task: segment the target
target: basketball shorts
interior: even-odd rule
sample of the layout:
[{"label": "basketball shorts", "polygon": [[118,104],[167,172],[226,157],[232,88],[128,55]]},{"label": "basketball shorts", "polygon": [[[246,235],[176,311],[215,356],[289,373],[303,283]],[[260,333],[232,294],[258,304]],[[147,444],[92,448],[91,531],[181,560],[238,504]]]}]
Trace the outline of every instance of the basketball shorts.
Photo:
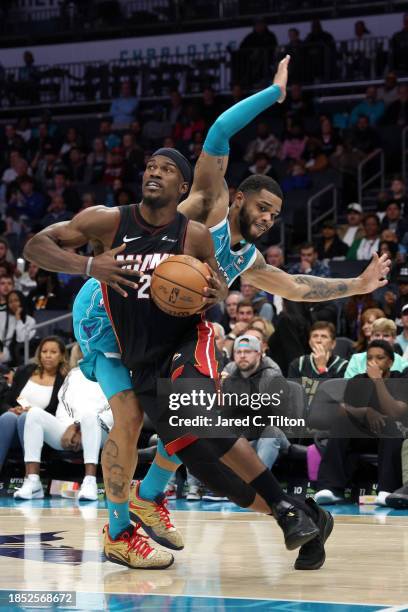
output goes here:
[{"label": "basketball shorts", "polygon": [[196,391],[203,389],[207,392],[216,393],[218,388],[220,369],[215,343],[215,336],[213,326],[209,322],[202,320],[186,335],[181,339],[179,345],[175,347],[174,352],[155,364],[140,364],[132,370],[133,387],[142,407],[154,425],[158,434],[162,440],[169,455],[173,455],[199,438],[195,435],[183,433],[179,435],[168,427],[169,406],[166,394],[160,395],[160,380],[181,382],[183,379],[193,386]]},{"label": "basketball shorts", "polygon": [[79,344],[84,357],[78,365],[85,376],[91,381],[98,382],[108,400],[118,393],[132,388],[132,381],[128,369],[123,365],[116,337],[104,307],[100,282],[91,278],[82,287],[75,300],[73,307],[73,324],[75,337]]}]

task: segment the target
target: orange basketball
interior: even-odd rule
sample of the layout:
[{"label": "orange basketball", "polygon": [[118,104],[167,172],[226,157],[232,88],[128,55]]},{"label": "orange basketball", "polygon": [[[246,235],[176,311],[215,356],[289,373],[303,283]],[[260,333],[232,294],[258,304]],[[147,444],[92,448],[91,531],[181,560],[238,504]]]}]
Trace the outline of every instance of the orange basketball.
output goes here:
[{"label": "orange basketball", "polygon": [[208,285],[207,278],[209,274],[208,267],[196,258],[186,255],[174,255],[162,262],[155,270],[152,276],[150,289],[151,295],[154,301],[159,308],[168,314],[177,317],[184,317],[193,315],[203,307],[203,289]]}]

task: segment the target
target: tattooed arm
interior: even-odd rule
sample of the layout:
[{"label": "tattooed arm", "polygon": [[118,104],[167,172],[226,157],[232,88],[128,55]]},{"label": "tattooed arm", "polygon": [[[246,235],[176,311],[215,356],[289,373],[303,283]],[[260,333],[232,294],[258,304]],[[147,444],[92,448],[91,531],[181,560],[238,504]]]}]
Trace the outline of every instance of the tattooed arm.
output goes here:
[{"label": "tattooed arm", "polygon": [[386,278],[389,272],[390,262],[385,255],[380,257],[375,254],[370,264],[362,274],[356,278],[340,279],[329,279],[306,275],[290,275],[279,269],[267,264],[259,251],[256,260],[253,266],[243,274],[244,279],[258,288],[273,294],[276,294],[293,301],[307,301],[314,302],[323,301],[355,295],[369,293],[387,284]]}]

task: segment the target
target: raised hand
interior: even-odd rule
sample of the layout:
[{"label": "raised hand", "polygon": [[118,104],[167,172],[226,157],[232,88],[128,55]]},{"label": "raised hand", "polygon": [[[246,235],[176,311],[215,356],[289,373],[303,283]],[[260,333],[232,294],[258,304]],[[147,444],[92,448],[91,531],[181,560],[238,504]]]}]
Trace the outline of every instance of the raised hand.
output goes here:
[{"label": "raised hand", "polygon": [[374,253],[371,263],[359,277],[359,285],[361,289],[360,293],[369,293],[374,291],[380,287],[386,286],[388,283],[387,277],[390,271],[391,261],[385,253],[379,257],[377,253]]},{"label": "raised hand", "polygon": [[290,55],[286,55],[279,63],[278,68],[273,81],[273,84],[278,85],[281,89],[281,95],[278,101],[280,104],[285,100],[286,96],[286,90],[288,78],[288,67],[290,60]]}]

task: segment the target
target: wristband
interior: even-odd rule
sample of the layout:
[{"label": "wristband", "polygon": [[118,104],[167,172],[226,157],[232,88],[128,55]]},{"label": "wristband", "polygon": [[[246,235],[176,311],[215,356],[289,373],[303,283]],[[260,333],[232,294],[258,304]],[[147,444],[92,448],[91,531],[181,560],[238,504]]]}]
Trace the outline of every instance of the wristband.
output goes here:
[{"label": "wristband", "polygon": [[91,276],[91,268],[94,257],[90,256],[87,261],[85,272],[86,276]]},{"label": "wristband", "polygon": [[319,367],[318,369],[317,367],[319,374],[326,373],[328,371],[327,368],[328,367]]},{"label": "wristband", "polygon": [[237,336],[234,334],[228,334],[226,337],[226,338],[231,340],[235,340]]}]

